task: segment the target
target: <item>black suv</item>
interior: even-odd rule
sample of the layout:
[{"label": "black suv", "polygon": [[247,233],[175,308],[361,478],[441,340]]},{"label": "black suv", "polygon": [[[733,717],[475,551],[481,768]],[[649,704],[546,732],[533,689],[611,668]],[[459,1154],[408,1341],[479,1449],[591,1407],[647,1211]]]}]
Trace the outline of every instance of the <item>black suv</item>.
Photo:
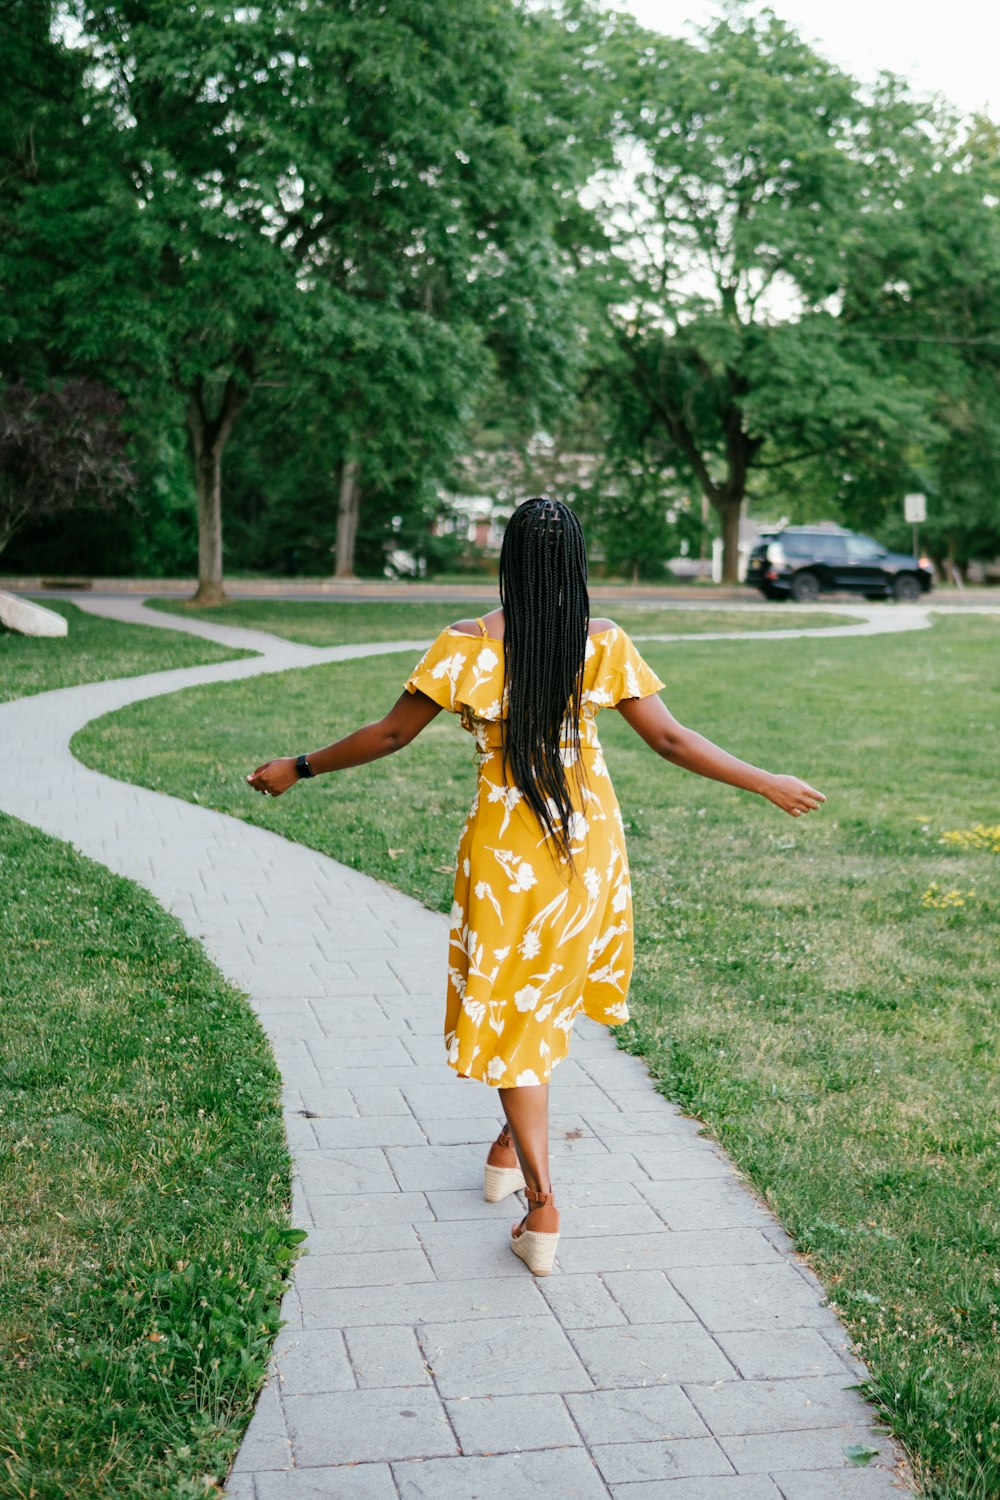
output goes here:
[{"label": "black suv", "polygon": [[801,602],[812,602],[822,592],[853,591],[870,598],[892,597],[903,602],[913,602],[932,588],[933,570],[926,561],[907,554],[891,552],[869,537],[837,527],[815,527],[801,526],[763,534],[751,552],[745,582],[758,588],[767,599],[792,598]]}]

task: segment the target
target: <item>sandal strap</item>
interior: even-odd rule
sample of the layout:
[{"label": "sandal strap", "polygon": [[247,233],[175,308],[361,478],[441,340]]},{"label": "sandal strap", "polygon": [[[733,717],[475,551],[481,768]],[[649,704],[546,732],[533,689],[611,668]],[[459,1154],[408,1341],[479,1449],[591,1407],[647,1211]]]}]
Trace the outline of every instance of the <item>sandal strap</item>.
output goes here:
[{"label": "sandal strap", "polygon": [[542,1206],[554,1198],[554,1191],[551,1187],[547,1192],[540,1192],[526,1186],[524,1190],[527,1200],[531,1203],[537,1206]]}]

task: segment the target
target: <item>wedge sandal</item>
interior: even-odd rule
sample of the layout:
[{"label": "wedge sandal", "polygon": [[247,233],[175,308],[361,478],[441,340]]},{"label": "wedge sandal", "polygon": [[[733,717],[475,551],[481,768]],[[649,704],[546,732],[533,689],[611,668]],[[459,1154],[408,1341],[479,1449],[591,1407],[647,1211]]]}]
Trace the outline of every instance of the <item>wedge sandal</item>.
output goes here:
[{"label": "wedge sandal", "polygon": [[[484,1166],[483,1196],[486,1202],[501,1202],[512,1194],[525,1188],[525,1180],[519,1166],[511,1167],[492,1166],[488,1161]],[[512,1147],[513,1143],[509,1128],[505,1126],[494,1144],[507,1148]]]},{"label": "wedge sandal", "polygon": [[[535,1276],[544,1276],[550,1273],[554,1261],[560,1232],[540,1232],[516,1226],[521,1232],[511,1234],[511,1249],[528,1267]],[[552,1190],[545,1194],[526,1187],[524,1191],[529,1203],[529,1214],[532,1209],[552,1202],[554,1195]]]}]

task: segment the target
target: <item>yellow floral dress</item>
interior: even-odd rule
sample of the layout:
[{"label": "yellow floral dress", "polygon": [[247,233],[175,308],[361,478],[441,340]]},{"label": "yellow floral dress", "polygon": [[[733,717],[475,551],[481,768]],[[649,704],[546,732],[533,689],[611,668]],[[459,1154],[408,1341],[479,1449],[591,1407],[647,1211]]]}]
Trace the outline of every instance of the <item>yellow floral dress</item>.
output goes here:
[{"label": "yellow floral dress", "polygon": [[[568,776],[574,807],[571,844],[576,872],[557,853],[518,789],[502,780],[501,721],[507,710],[502,642],[491,639],[479,619],[480,637],[449,629],[440,632],[404,685],[457,714],[476,742],[477,787],[459,843],[450,927],[445,1036],[448,1063],[461,1075],[501,1087],[543,1084],[568,1050],[573,1020],[579,1012],[612,1026],[628,1019],[627,996],[633,965],[632,901],[624,827],[597,733],[596,713],[625,699],[646,697],[664,687],[624,630],[616,626],[588,638],[585,655],[580,736],[585,785]],[[572,751],[564,744],[562,761],[569,768]]]}]

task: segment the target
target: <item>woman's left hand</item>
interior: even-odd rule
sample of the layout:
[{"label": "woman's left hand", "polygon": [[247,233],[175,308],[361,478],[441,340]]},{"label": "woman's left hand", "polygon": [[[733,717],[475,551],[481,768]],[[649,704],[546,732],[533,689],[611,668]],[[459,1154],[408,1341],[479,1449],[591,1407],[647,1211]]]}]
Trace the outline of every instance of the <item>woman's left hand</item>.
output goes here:
[{"label": "woman's left hand", "polygon": [[826,801],[826,797],[803,780],[792,775],[769,776],[767,784],[762,793],[777,806],[792,816],[800,816],[814,810]]},{"label": "woman's left hand", "polygon": [[285,792],[299,780],[295,767],[295,757],[285,757],[268,761],[257,767],[246,779],[250,786],[265,795],[278,796]]}]

